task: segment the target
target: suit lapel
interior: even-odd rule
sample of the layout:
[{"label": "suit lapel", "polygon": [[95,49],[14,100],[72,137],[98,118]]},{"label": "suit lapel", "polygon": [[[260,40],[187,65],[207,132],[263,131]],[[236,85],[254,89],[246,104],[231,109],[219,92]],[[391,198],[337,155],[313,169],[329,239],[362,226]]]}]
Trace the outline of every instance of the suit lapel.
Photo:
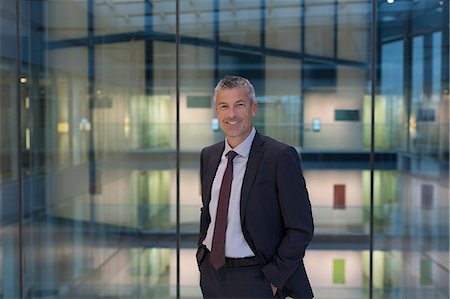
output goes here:
[{"label": "suit lapel", "polygon": [[209,171],[206,175],[205,181],[206,187],[207,187],[205,191],[207,192],[206,197],[206,201],[208,208],[211,197],[211,191],[214,178],[217,171],[224,148],[224,143],[222,143],[217,146],[208,158],[208,162],[207,168]]},{"label": "suit lapel", "polygon": [[260,164],[260,161],[263,155],[264,149],[264,142],[259,133],[256,133],[249,155],[245,174],[243,180],[241,194],[240,208],[241,212],[241,223],[245,222],[244,221],[245,211],[247,204],[250,191],[255,179],[258,168]]}]

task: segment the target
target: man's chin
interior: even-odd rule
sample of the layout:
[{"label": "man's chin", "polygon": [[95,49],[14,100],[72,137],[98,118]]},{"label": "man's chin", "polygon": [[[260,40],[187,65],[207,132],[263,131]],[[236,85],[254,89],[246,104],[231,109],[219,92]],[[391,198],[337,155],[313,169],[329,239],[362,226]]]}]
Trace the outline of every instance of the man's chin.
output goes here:
[{"label": "man's chin", "polygon": [[234,127],[227,125],[229,126],[223,127],[222,128],[223,132],[228,136],[233,137],[235,137],[239,135],[240,133],[240,128],[232,128]]},{"label": "man's chin", "polygon": [[239,136],[240,134],[240,132],[236,130],[225,130],[224,132],[227,137],[234,138]]}]

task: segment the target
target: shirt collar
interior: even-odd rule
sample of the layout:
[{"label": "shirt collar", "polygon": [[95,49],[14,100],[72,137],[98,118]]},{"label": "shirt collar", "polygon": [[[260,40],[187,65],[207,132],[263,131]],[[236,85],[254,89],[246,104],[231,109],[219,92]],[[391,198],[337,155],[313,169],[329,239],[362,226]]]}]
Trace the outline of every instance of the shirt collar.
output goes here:
[{"label": "shirt collar", "polygon": [[228,152],[232,150],[236,152],[237,154],[241,156],[246,157],[248,156],[251,148],[252,143],[256,133],[256,130],[253,126],[252,130],[247,138],[237,146],[233,149],[228,143],[225,139],[225,148],[223,154],[224,157]]}]

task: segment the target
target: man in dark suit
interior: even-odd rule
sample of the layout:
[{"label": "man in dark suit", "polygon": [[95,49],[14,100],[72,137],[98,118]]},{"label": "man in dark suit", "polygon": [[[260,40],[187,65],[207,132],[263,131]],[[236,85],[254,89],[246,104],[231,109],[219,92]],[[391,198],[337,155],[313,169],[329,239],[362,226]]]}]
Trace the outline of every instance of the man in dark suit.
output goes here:
[{"label": "man in dark suit", "polygon": [[253,121],[258,109],[253,86],[247,79],[236,76],[226,76],[216,86],[214,96],[218,121],[226,136],[226,140],[203,149],[201,155],[201,176],[202,204],[197,259],[200,271],[200,287],[205,298],[284,298],[288,296],[296,298],[312,298],[313,294],[306,273],[303,262],[305,251],[313,235],[313,222],[310,203],[298,153],[294,148],[258,133],[253,126]]}]

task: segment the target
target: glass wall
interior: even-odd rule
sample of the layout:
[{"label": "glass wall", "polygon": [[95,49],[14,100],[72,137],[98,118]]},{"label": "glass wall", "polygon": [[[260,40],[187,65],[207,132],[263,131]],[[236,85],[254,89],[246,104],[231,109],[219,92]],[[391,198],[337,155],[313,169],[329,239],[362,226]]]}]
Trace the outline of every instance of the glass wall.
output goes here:
[{"label": "glass wall", "polygon": [[[397,166],[392,170],[381,169],[383,161],[375,162],[374,207],[375,218],[373,225],[375,232],[374,265],[374,293],[376,298],[449,298],[449,228],[449,60],[448,1],[422,1],[409,4],[402,9],[398,6],[380,2],[379,13],[380,48],[379,63],[380,67],[379,90],[375,99],[375,126],[376,130],[375,141],[377,150],[388,148],[397,154],[390,159]],[[399,22],[406,25],[400,33],[398,27]],[[394,139],[386,139],[390,134]]]},{"label": "glass wall", "polygon": [[175,0],[13,0],[0,2],[0,150],[0,298],[201,298],[195,254],[200,210],[199,150],[224,138],[216,121],[212,94],[215,83],[226,73],[247,76],[255,85],[259,109],[255,125],[258,131],[296,147],[301,158],[313,208],[315,235],[306,254],[305,263],[316,298],[449,298],[449,1],[257,0]]},{"label": "glass wall", "polygon": [[16,24],[17,8],[13,1],[1,1],[0,6],[0,35],[1,39],[0,46],[0,295],[5,298],[20,298],[21,276],[21,255],[23,254],[20,234],[22,230],[20,223],[22,205],[20,201],[21,177],[19,170],[21,157],[19,148],[23,141],[19,137],[18,102],[20,88],[19,84],[26,79],[19,80],[18,67],[17,28]]}]

